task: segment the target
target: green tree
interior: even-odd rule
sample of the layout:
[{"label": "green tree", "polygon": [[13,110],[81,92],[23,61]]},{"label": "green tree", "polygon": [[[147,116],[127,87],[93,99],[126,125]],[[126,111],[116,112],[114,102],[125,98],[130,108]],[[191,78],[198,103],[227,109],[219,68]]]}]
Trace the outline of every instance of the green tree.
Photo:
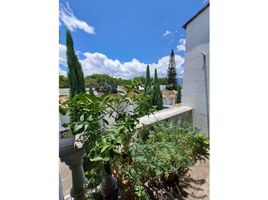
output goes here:
[{"label": "green tree", "polygon": [[153,83],[153,87],[152,102],[153,105],[156,106],[156,109],[159,110],[163,109],[163,99],[162,94],[160,89],[160,85],[158,79],[157,73],[157,69],[155,69],[154,79]]},{"label": "green tree", "polygon": [[91,75],[86,77],[85,80],[86,87],[95,87],[96,90],[102,92],[116,92],[117,88],[117,79],[110,76],[106,74],[93,74]]},{"label": "green tree", "polygon": [[62,75],[59,75],[59,88],[68,88],[69,87],[68,82],[68,78]]},{"label": "green tree", "polygon": [[176,68],[175,55],[173,49],[172,49],[169,60],[169,63],[167,75],[167,80],[168,86],[167,84],[167,89],[172,90],[176,90],[176,84],[177,86],[176,81],[177,80],[176,77],[177,73],[176,72]]},{"label": "green tree", "polygon": [[177,103],[181,103],[181,89],[182,89],[180,85],[181,84],[178,84],[177,93]]},{"label": "green tree", "polygon": [[151,82],[150,73],[149,64],[148,66],[147,64],[146,75],[144,86],[143,96],[145,103],[146,106],[145,107],[146,111],[148,111],[152,109],[152,96],[153,91],[151,86]]},{"label": "green tree", "polygon": [[143,76],[136,76],[138,77],[134,77],[132,80],[132,81],[140,83],[140,86],[144,87],[145,83],[145,77]]},{"label": "green tree", "polygon": [[67,49],[66,54],[67,58],[68,70],[68,76],[70,91],[70,96],[71,98],[78,94],[83,93],[85,93],[85,83],[84,76],[81,65],[75,53],[73,46],[73,42],[70,30],[67,30],[66,33],[66,43]]},{"label": "green tree", "polygon": [[150,72],[149,65],[147,65],[146,74],[145,82],[144,89],[144,95],[150,95],[151,93],[151,83]]},{"label": "green tree", "polygon": [[162,85],[167,85],[167,78],[163,77],[165,78],[158,78],[159,84]]}]

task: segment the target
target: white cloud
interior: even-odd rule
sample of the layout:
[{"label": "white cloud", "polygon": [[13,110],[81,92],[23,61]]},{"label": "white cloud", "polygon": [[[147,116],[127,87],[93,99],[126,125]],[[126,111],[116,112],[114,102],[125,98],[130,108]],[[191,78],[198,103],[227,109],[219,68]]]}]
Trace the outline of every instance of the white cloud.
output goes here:
[{"label": "white cloud", "polygon": [[[146,68],[147,64],[140,61],[134,58],[130,61],[126,62],[121,62],[117,59],[111,59],[102,53],[96,52],[95,53],[85,52],[83,54],[84,58],[80,60],[85,76],[93,74],[107,74],[114,77],[119,77],[127,79],[130,79],[136,76],[145,76]],[[149,64],[150,68],[151,75],[153,78],[155,68],[157,68],[158,76],[161,77],[166,77],[169,60],[169,56],[165,56],[160,58],[157,63],[153,63]],[[177,68],[178,77],[182,77],[184,71],[182,66],[184,62],[184,57],[179,55],[175,55],[176,66]],[[66,46],[60,44],[60,64],[66,64],[66,54],[62,51],[66,51]]]},{"label": "white cloud", "polygon": [[84,21],[83,20],[79,20],[74,14],[68,3],[69,2],[66,2],[66,6],[63,6],[61,3],[60,6],[59,14],[60,20],[60,24],[61,26],[61,22],[66,25],[66,26],[70,31],[74,31],[76,29],[80,29],[86,32],[87,33],[91,34],[95,34],[94,27],[89,25]]},{"label": "white cloud", "polygon": [[179,41],[179,43],[176,47],[176,51],[179,51],[177,52],[181,51],[185,51],[187,49],[185,47],[186,43],[186,39],[185,38],[181,38]]},{"label": "white cloud", "polygon": [[[166,77],[167,75],[167,71],[169,63],[169,56],[165,56],[165,57],[160,58],[157,63],[150,64],[152,70],[151,71],[151,76],[153,75],[155,67],[157,70],[159,77]],[[175,55],[175,60],[177,71],[177,73],[178,77],[182,78],[183,77],[184,69],[182,66],[184,62],[184,57],[183,57],[179,55]],[[145,75],[145,70],[144,73]]]},{"label": "white cloud", "polygon": [[173,32],[168,30],[166,30],[163,35],[163,37],[167,37],[169,35],[173,34]]},{"label": "white cloud", "polygon": [[59,44],[59,64],[61,64],[65,66],[67,66],[66,51],[66,46],[61,44]]},{"label": "white cloud", "polygon": [[[115,77],[119,77],[127,79],[130,79],[136,76],[144,76],[146,71],[147,64],[143,63],[136,59],[132,59],[131,61],[125,62],[121,62],[117,59],[114,60],[109,58],[105,55],[97,52],[96,53],[84,52],[85,59],[80,60],[85,75],[88,75],[96,73],[99,74],[108,74]],[[167,70],[169,61],[169,56],[166,56],[159,59],[157,63],[153,63],[149,64],[150,68],[151,75],[153,78],[154,71],[156,67],[158,72],[159,77],[166,77]],[[176,54],[175,59],[179,77],[182,77],[183,69],[182,65],[184,62],[184,58]]]}]

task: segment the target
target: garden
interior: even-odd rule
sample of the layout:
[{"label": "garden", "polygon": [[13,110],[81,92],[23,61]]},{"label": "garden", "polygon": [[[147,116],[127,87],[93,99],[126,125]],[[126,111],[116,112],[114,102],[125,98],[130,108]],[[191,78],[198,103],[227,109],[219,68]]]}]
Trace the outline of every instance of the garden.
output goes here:
[{"label": "garden", "polygon": [[[155,111],[155,107],[149,108],[150,100],[148,97],[141,94],[132,86],[127,93],[123,93],[114,97],[107,95],[99,97],[87,93],[79,94],[69,99],[60,105],[60,113],[69,115],[71,119],[67,126],[70,133],[74,135],[79,134],[79,139],[82,143],[85,149],[84,162],[84,168],[88,181],[87,188],[90,189],[96,188],[89,198],[97,199],[103,197],[107,199],[173,199],[182,197],[182,192],[180,182],[185,176],[191,167],[199,160],[207,158],[209,146],[207,138],[189,123],[159,122],[153,125],[137,127],[140,117],[147,115]],[[108,123],[107,117],[114,118],[113,123]]]},{"label": "garden", "polygon": [[[134,80],[127,85],[125,85],[126,91],[117,93],[114,95],[107,93],[97,98],[92,91],[86,92],[84,76],[81,65],[78,60],[73,48],[73,43],[70,32],[71,31],[67,31],[66,40],[67,45],[68,77],[70,92],[69,98],[59,102],[59,110],[62,115],[67,115],[70,120],[64,125],[68,131],[67,135],[78,136],[77,139],[82,145],[84,154],[83,157],[83,168],[87,179],[85,187],[87,192],[83,199],[105,199],[109,200],[118,199],[130,200],[139,199],[181,199],[185,196],[182,187],[183,181],[187,180],[186,176],[192,166],[201,160],[205,160],[209,155],[209,143],[207,138],[188,122],[181,122],[181,120],[174,122],[162,121],[149,125],[141,124],[141,117],[152,114],[158,110],[163,109],[163,102],[156,68],[153,81],[151,80],[149,66],[147,65],[145,84],[143,85],[144,91],[139,90],[141,85],[140,81]],[[175,65],[170,64],[172,71],[175,71]],[[170,84],[174,88],[176,88],[175,82]],[[175,63],[172,51],[171,59]],[[171,80],[174,81],[174,75]]]}]

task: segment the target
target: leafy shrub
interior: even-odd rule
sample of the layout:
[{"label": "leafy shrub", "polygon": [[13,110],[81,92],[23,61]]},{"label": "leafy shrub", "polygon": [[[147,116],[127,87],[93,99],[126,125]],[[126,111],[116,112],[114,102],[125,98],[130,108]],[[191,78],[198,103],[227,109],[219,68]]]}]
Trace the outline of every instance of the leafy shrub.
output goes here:
[{"label": "leafy shrub", "polygon": [[[89,187],[95,187],[101,182],[101,171],[103,170],[103,166],[110,166],[110,163],[115,157],[128,151],[130,141],[133,136],[134,130],[139,121],[140,117],[150,113],[152,110],[143,109],[148,105],[147,99],[138,93],[135,85],[129,87],[129,91],[126,93],[118,94],[118,97],[106,95],[99,97],[85,93],[77,95],[60,104],[60,113],[64,115],[66,114],[72,116],[72,120],[67,124],[69,131],[72,135],[81,134],[80,138],[85,149],[84,165],[85,173],[89,181]],[[106,118],[113,119],[113,124],[109,123]]]},{"label": "leafy shrub", "polygon": [[99,162],[105,166],[110,165],[110,162],[114,160],[116,156],[123,155],[127,154],[129,150],[129,145],[135,135],[134,133],[136,126],[139,122],[140,117],[150,113],[150,112],[154,110],[149,110],[144,109],[147,104],[147,99],[141,95],[137,94],[129,93],[124,93],[126,94],[121,94],[120,98],[113,98],[106,102],[107,110],[106,114],[110,117],[114,118],[114,123],[108,126],[102,133],[95,141],[94,147],[88,152],[87,156],[89,156],[93,162]]},{"label": "leafy shrub", "polygon": [[149,131],[148,140],[136,139],[133,143],[132,148],[130,148],[130,154],[131,162],[127,164],[125,162],[122,168],[122,175],[123,179],[127,179],[131,182],[131,186],[137,197],[143,199],[148,199],[149,196],[146,188],[149,182],[158,182],[162,180],[166,180],[173,173],[177,173],[181,177],[200,159],[208,158],[208,139],[189,123],[185,123],[181,126],[171,123],[164,122],[155,124]]}]

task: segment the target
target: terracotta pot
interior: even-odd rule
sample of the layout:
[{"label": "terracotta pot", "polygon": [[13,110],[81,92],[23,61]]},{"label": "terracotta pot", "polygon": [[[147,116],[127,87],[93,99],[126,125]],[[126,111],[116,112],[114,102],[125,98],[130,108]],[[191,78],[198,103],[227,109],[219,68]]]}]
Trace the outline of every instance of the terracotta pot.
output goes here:
[{"label": "terracotta pot", "polygon": [[119,188],[117,182],[113,176],[108,174],[104,174],[102,183],[101,184],[101,191],[103,196],[105,200],[117,200],[118,198]]},{"label": "terracotta pot", "polygon": [[130,200],[136,200],[136,198],[134,192],[128,192],[125,197],[125,199]]},{"label": "terracotta pot", "polygon": [[128,180],[119,180],[118,183],[121,188],[126,189],[130,186],[130,181]]},{"label": "terracotta pot", "polygon": [[173,173],[169,174],[168,178],[166,179],[166,183],[169,185],[173,185],[177,179],[178,176],[177,175],[174,171]]}]

